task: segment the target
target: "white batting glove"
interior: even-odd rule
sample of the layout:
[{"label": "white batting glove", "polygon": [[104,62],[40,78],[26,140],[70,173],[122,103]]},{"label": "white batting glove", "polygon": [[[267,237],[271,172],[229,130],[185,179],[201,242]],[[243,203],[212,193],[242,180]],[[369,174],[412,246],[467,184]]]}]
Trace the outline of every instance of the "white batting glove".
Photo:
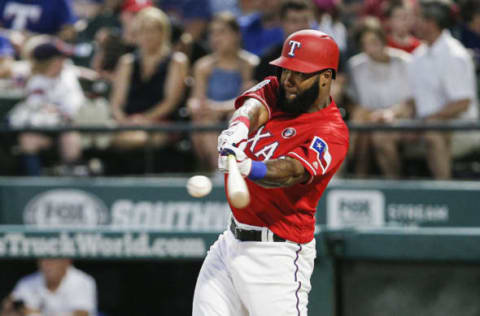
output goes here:
[{"label": "white batting glove", "polygon": [[252,166],[252,159],[248,158],[242,150],[237,147],[230,145],[225,145],[223,149],[220,154],[218,161],[218,167],[220,171],[224,173],[228,173],[228,161],[227,157],[232,154],[235,156],[237,163],[238,168],[243,177],[247,177],[250,174]]},{"label": "white batting glove", "polygon": [[220,154],[226,145],[237,145],[241,142],[248,139],[249,128],[244,122],[240,121],[233,121],[230,125],[228,129],[222,131],[218,138],[218,142],[217,149]]}]

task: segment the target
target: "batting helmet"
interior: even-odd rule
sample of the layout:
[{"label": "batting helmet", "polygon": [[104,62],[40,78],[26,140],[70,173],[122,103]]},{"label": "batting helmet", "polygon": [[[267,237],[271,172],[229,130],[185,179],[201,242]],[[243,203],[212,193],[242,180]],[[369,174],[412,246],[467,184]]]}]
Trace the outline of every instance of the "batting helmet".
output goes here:
[{"label": "batting helmet", "polygon": [[283,45],[282,52],[280,57],[270,62],[273,65],[290,70],[305,73],[311,73],[326,69],[332,69],[336,72],[338,68],[339,56],[339,49],[336,43],[331,37],[324,33],[316,30],[303,30],[292,33],[286,40]]}]

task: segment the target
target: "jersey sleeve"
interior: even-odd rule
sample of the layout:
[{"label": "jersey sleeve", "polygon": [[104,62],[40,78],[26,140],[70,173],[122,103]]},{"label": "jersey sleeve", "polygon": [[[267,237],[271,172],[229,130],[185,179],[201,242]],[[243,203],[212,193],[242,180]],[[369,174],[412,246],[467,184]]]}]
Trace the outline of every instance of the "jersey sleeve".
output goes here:
[{"label": "jersey sleeve", "polygon": [[279,85],[278,80],[275,76],[268,76],[264,80],[253,87],[249,89],[236,98],[235,103],[235,108],[237,109],[242,106],[245,101],[250,98],[256,99],[264,105],[268,112],[270,118],[272,113],[276,106],[277,100],[277,94]]},{"label": "jersey sleeve", "polygon": [[309,183],[311,183],[315,177],[321,177],[337,167],[344,159],[346,155],[348,147],[346,143],[333,139],[329,139],[325,137],[315,136],[286,154],[288,156],[301,162],[305,169],[310,175]]}]

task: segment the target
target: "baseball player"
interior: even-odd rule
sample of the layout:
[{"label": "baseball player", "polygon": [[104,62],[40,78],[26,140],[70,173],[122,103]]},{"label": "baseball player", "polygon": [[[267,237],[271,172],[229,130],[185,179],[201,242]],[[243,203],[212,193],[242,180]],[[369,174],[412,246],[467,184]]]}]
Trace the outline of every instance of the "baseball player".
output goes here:
[{"label": "baseball player", "polygon": [[275,77],[269,77],[237,98],[235,102],[236,109],[229,126],[218,138],[219,169],[226,172],[226,155],[234,153],[241,173],[246,179],[251,197],[250,205],[240,210],[230,205],[232,212],[231,224],[210,249],[198,277],[193,302],[193,316],[226,316],[307,315],[308,294],[311,288],[310,281],[316,254],[314,232],[316,207],[325,188],[345,158],[348,147],[348,130],[329,92],[337,71],[339,55],[339,48],[332,38],[321,32],[313,30],[302,30],[292,34],[285,40],[281,56],[270,63],[281,68],[282,72],[279,82]]}]

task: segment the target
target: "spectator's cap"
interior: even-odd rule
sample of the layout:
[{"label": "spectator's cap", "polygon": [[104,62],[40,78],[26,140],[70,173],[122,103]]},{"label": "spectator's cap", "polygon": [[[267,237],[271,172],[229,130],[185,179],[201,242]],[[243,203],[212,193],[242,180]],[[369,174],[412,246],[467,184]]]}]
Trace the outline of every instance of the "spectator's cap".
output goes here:
[{"label": "spectator's cap", "polygon": [[122,7],[122,11],[128,11],[126,12],[136,13],[145,8],[153,6],[153,4],[151,0],[124,0]]},{"label": "spectator's cap", "polygon": [[15,55],[14,54],[14,49],[9,40],[9,39],[3,36],[0,36],[0,57],[11,56]]},{"label": "spectator's cap", "polygon": [[37,60],[40,61],[46,60],[55,57],[59,56],[63,56],[67,57],[72,55],[72,50],[64,44],[60,42],[54,41],[50,41],[39,44],[35,47],[32,52],[32,57]]}]

